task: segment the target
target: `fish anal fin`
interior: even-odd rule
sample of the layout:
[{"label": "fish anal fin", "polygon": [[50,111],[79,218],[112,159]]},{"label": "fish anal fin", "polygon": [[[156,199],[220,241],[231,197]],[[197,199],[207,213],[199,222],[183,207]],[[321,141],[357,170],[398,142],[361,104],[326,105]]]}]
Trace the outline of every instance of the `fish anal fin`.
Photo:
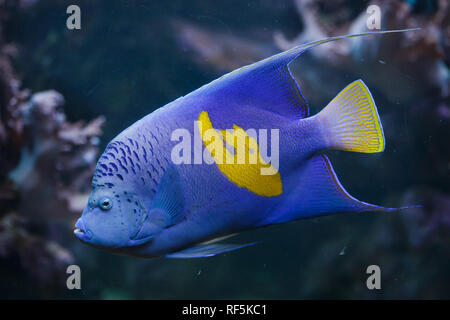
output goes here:
[{"label": "fish anal fin", "polygon": [[287,200],[271,218],[265,221],[263,225],[281,223],[304,218],[341,213],[352,212],[389,211],[398,210],[393,208],[387,208],[371,204],[358,200],[350,195],[342,186],[337,177],[327,156],[323,155],[317,155],[308,160],[297,177],[299,184]]},{"label": "fish anal fin", "polygon": [[375,211],[389,211],[394,209],[379,206],[371,204],[358,200],[349,194],[340,183],[327,156],[325,155],[317,155],[310,160],[303,172],[302,177],[302,181],[300,187],[301,192],[304,194],[303,202],[303,206],[311,211],[312,215],[329,214],[333,213],[350,212]]}]

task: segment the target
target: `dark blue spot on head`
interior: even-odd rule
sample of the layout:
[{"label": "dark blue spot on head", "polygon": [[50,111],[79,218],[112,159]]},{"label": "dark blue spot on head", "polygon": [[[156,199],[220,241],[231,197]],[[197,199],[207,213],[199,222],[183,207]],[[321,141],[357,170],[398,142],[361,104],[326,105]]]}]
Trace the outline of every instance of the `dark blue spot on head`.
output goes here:
[{"label": "dark blue spot on head", "polygon": [[137,153],[135,152],[137,151],[133,151],[133,155],[134,155],[137,161],[140,161],[140,159]]},{"label": "dark blue spot on head", "polygon": [[158,158],[156,158],[156,160],[159,166],[161,166],[161,164]]},{"label": "dark blue spot on head", "polygon": [[114,159],[116,159],[115,155],[113,153],[109,152],[106,154],[110,156]]},{"label": "dark blue spot on head", "polygon": [[148,162],[147,157],[147,152],[144,146],[143,148],[142,148],[144,153],[143,154],[144,159],[146,163]]},{"label": "dark blue spot on head", "polygon": [[117,165],[112,162],[110,162],[109,164],[113,169],[114,167],[114,169],[117,173],[118,169]]},{"label": "dark blue spot on head", "polygon": [[116,175],[119,179],[123,181],[123,176],[119,174],[116,174]]},{"label": "dark blue spot on head", "polygon": [[121,169],[123,169],[128,175],[128,169],[124,166],[121,164],[120,165]]}]

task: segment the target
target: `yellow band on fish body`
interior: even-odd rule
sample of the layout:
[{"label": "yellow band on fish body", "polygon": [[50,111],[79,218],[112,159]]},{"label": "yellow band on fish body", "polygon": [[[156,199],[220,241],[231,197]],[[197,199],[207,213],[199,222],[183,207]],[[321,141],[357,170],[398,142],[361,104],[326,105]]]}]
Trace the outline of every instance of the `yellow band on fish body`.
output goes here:
[{"label": "yellow band on fish body", "polygon": [[[204,111],[199,114],[199,129],[202,140],[205,146],[210,153],[219,169],[228,179],[239,187],[244,188],[258,195],[262,196],[271,197],[280,195],[283,191],[283,187],[280,173],[270,164],[265,162],[261,156],[259,151],[259,147],[256,139],[247,135],[246,131],[236,125],[233,126],[233,132],[223,130],[219,131],[215,130],[209,117],[208,112]],[[234,155],[227,149],[226,144],[234,148]],[[273,174],[260,174],[263,167],[267,173],[267,170]]]}]

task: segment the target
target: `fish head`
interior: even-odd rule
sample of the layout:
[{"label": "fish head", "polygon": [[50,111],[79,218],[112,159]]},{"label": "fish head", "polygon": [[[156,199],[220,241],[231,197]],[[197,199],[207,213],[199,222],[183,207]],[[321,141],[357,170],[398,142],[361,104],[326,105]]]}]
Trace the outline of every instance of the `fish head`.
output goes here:
[{"label": "fish head", "polygon": [[151,236],[144,239],[136,239],[136,236],[142,227],[147,216],[147,211],[139,195],[131,190],[114,189],[105,187],[94,187],[91,193],[87,204],[81,216],[76,223],[74,233],[77,238],[86,243],[97,247],[113,249],[134,246],[138,245],[151,240]]}]

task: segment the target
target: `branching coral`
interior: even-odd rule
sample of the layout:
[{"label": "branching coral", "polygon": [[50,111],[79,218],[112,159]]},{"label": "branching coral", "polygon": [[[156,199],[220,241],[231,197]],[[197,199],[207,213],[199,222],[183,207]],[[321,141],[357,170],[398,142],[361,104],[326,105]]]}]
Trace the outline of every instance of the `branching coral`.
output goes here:
[{"label": "branching coral", "polygon": [[[17,50],[13,43],[6,43],[5,37],[0,33],[0,259],[18,259],[22,268],[36,281],[50,283],[58,280],[65,275],[65,269],[73,260],[72,253],[61,245],[63,239],[70,235],[73,221],[83,208],[87,200],[88,189],[98,153],[99,138],[104,121],[102,117],[93,120],[88,123],[67,121],[63,108],[65,102],[61,94],[53,90],[39,92],[32,94],[27,89],[21,89],[21,83],[14,70],[12,61]],[[11,12],[22,8],[26,1],[0,1],[0,30],[7,26]],[[58,223],[64,232],[52,232],[53,223]]]}]

